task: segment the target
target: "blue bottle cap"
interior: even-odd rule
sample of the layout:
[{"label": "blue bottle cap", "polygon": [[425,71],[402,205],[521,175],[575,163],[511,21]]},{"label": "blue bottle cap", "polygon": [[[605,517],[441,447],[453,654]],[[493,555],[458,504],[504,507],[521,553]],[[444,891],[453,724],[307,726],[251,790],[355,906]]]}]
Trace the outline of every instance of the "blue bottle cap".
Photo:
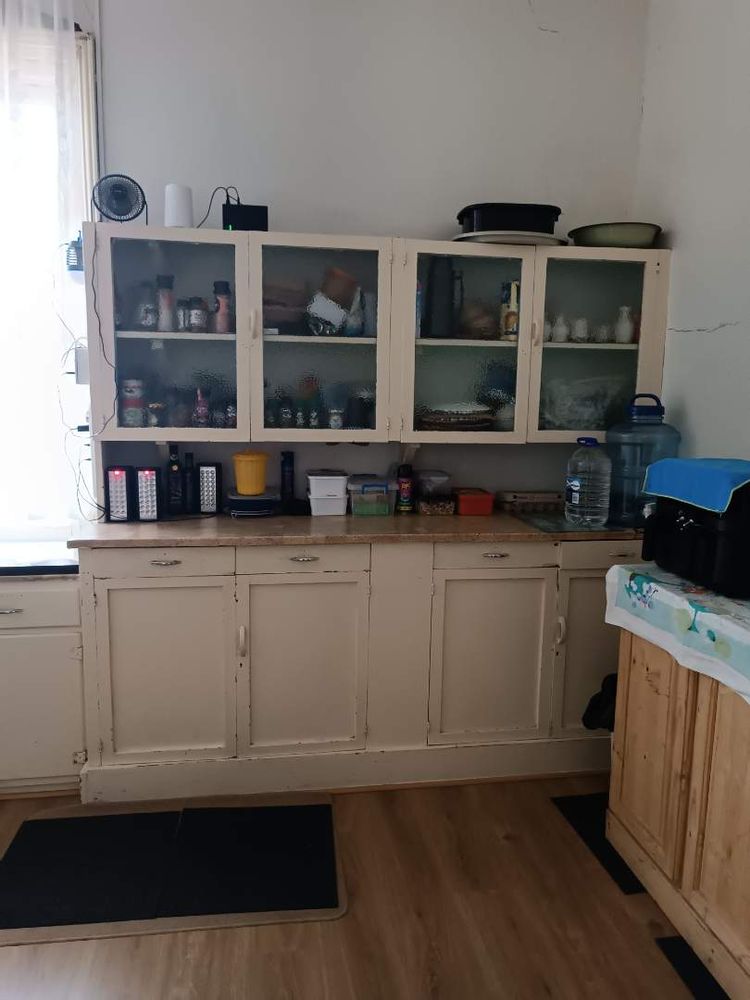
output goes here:
[{"label": "blue bottle cap", "polygon": [[587,447],[593,447],[598,446],[599,443],[597,439],[592,437],[581,437],[577,438],[577,444]]}]

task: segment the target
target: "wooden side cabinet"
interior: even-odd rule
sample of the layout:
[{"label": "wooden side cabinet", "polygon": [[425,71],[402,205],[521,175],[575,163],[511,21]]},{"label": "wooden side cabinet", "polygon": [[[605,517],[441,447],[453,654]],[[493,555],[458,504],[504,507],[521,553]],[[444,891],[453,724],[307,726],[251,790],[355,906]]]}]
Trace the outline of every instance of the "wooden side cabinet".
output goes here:
[{"label": "wooden side cabinet", "polygon": [[738,695],[712,679],[700,676],[686,844],[683,893],[694,910],[736,958],[746,973],[750,976],[750,706]]},{"label": "wooden side cabinet", "polygon": [[609,807],[669,879],[677,878],[681,864],[686,806],[686,792],[697,675],[681,667],[664,651],[638,637],[623,632],[620,652],[615,730]]}]

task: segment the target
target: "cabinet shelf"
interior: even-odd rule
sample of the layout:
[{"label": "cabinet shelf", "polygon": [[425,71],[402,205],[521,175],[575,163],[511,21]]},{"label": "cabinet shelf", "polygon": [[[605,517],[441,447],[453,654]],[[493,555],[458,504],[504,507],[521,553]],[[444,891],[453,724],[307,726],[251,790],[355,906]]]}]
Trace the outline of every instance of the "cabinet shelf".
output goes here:
[{"label": "cabinet shelf", "polygon": [[207,332],[165,332],[143,331],[116,331],[116,338],[120,340],[158,340],[181,341],[236,341],[236,333],[222,334]]},{"label": "cabinet shelf", "polygon": [[418,346],[443,347],[483,347],[513,349],[517,349],[518,345],[518,341],[506,341],[487,339],[440,338],[416,338],[414,343]]},{"label": "cabinet shelf", "polygon": [[323,344],[354,345],[367,345],[372,346],[377,344],[377,337],[339,337],[335,336],[327,337],[287,335],[272,335],[264,334],[264,341],[272,343],[291,343],[308,345],[310,344],[319,345]]},{"label": "cabinet shelf", "polygon": [[579,343],[565,342],[561,343],[547,342],[543,344],[544,350],[551,349],[576,350],[597,350],[638,351],[639,343],[617,344],[619,343]]}]

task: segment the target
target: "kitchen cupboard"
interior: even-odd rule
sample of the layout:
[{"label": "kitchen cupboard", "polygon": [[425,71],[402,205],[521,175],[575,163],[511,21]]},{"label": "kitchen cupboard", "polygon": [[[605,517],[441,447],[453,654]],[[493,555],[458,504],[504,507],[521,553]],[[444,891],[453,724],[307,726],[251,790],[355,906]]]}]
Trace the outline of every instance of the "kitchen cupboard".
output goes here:
[{"label": "kitchen cupboard", "polygon": [[238,577],[238,601],[241,636],[238,702],[238,754],[315,752],[363,748],[365,739],[369,606],[369,572],[328,572],[292,572]]},{"label": "kitchen cupboard", "polygon": [[431,635],[430,690],[428,742],[461,744],[509,739],[528,739],[548,734],[552,667],[552,639],[555,569],[531,569],[435,570]]},{"label": "kitchen cupboard", "polygon": [[746,834],[750,823],[750,704],[719,682],[680,666],[666,652],[624,631],[622,638],[611,790],[606,834],[665,913],[732,998],[750,996],[750,860]]},{"label": "kitchen cupboard", "polygon": [[[604,431],[633,393],[661,391],[669,262],[669,251],[505,246],[368,237],[185,230],[97,223],[84,226],[93,430],[96,443],[111,441],[384,441],[476,443],[573,442],[583,433],[603,439]],[[156,275],[171,275],[174,295],[211,303],[213,281],[228,281],[234,301],[230,332],[214,333],[210,329],[160,330],[154,304]],[[566,339],[561,342],[551,326],[562,315]],[[617,320],[626,319],[620,342],[614,342]]]},{"label": "kitchen cupboard", "polygon": [[83,654],[77,581],[70,579],[43,580],[19,578],[0,582],[0,791],[25,786],[66,786],[75,783],[86,756],[86,734],[84,728],[83,684]]},{"label": "kitchen cupboard", "polygon": [[136,762],[234,756],[236,745],[235,685],[236,663],[235,590],[234,577],[207,576],[167,578],[96,579],[94,589],[100,721],[101,757],[103,763]]}]

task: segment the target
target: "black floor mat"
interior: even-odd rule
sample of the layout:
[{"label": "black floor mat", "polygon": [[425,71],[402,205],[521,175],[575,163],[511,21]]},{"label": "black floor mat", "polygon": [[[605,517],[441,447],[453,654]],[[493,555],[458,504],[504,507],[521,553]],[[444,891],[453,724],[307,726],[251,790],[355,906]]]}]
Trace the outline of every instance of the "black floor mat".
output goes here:
[{"label": "black floor mat", "polygon": [[581,795],[554,797],[552,801],[575,830],[610,876],[624,893],[629,895],[646,891],[643,886],[619,854],[606,838],[606,813],[608,801],[608,794],[604,792]]},{"label": "black floor mat", "polygon": [[728,995],[722,988],[689,945],[686,940],[679,936],[656,938],[656,943],[662,951],[693,996],[699,1000],[729,1000]]},{"label": "black floor mat", "polygon": [[319,805],[197,809],[27,821],[22,825],[0,863],[0,929],[151,919],[157,917],[332,908],[338,905],[337,877],[331,805]]}]

